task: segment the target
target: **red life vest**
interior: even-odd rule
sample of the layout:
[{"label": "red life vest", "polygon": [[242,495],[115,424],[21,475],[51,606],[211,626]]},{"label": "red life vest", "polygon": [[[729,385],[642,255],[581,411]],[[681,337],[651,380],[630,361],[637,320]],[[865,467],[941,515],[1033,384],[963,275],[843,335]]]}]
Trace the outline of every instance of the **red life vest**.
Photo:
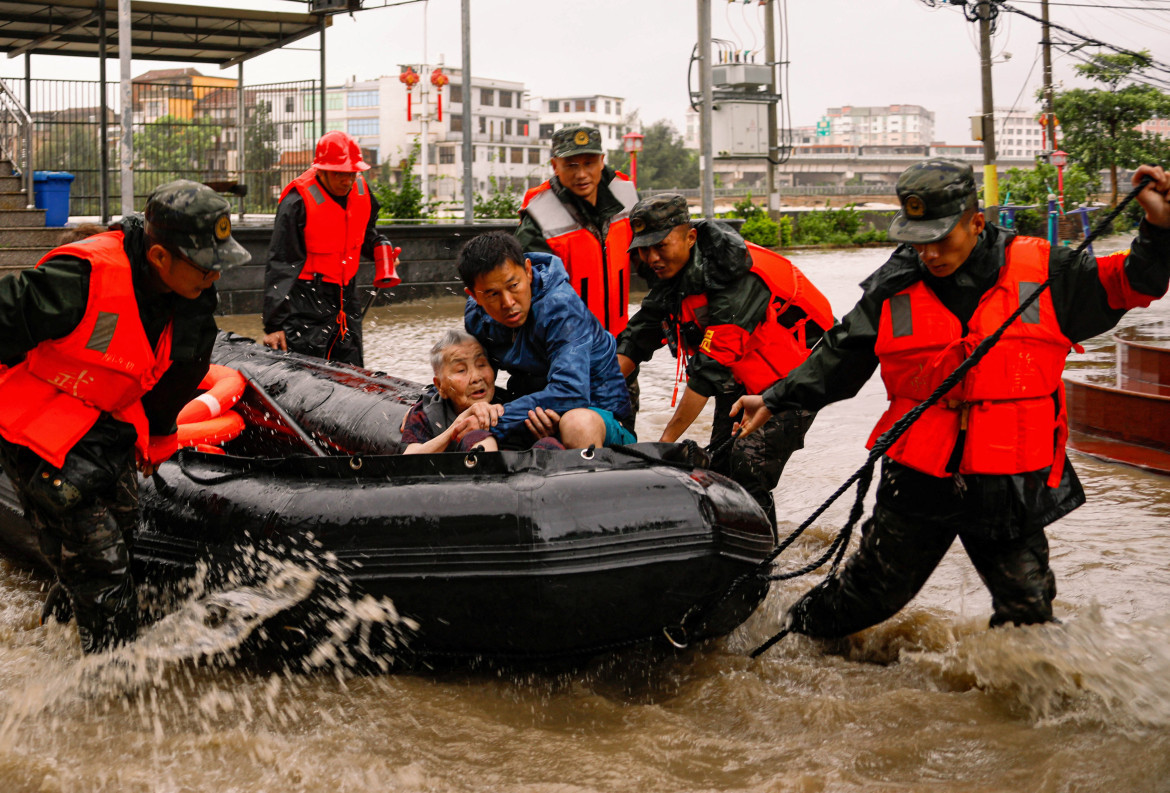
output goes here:
[{"label": "red life vest", "polygon": [[581,226],[552,190],[549,181],[527,191],[522,206],[538,224],[549,247],[562,260],[574,289],[606,329],[616,336],[628,325],[628,310],[631,269],[628,248],[633,236],[629,221],[629,211],[637,201],[636,189],[625,174],[618,172],[607,188],[623,206],[622,210],[611,218],[603,245],[594,234]]},{"label": "red life vest", "polygon": [[134,426],[138,435],[135,447],[146,457],[150,429],[140,399],[153,387],[171,363],[172,324],[167,325],[153,350],[149,344],[135,297],[130,263],[124,253],[122,232],[106,232],[54,249],[36,265],[58,255],[71,255],[91,262],[88,300],[84,316],[74,331],[59,339],[43,342],[29,352],[24,361],[0,373],[0,435],[12,442],[27,447],[55,466],[63,465],[65,455],[95,423],[103,411]]},{"label": "red life vest", "polygon": [[[886,453],[897,462],[930,475],[944,477],[961,430],[966,431],[957,472],[980,474],[1015,474],[1052,467],[1049,486],[1060,484],[1067,428],[1062,373],[1071,342],[1060,330],[1050,292],[1046,290],[953,390],[926,411]],[[1044,240],[1017,236],[1010,244],[996,284],[982,296],[964,334],[961,323],[921,280],[883,303],[875,348],[890,404],[870,436],[869,447],[904,414],[923,400],[1048,277],[1050,245]]]},{"label": "red life vest", "polygon": [[706,331],[697,349],[728,368],[736,379],[752,394],[761,393],[805,360],[809,353],[806,341],[806,323],[812,321],[825,330],[833,325],[832,309],[827,298],[785,257],[749,242],[747,246],[752,262],[751,272],[764,281],[772,296],[765,318],[750,332],[735,324],[709,325],[706,293],[684,296],[680,315],[674,332],[689,356],[697,352],[687,341],[679,325],[693,323]]},{"label": "red life vest", "polygon": [[343,207],[327,195],[324,187],[317,181],[315,168],[309,168],[286,187],[281,195],[281,200],[294,188],[301,196],[306,209],[306,221],[303,234],[307,257],[299,278],[310,281],[318,273],[324,281],[344,286],[349,283],[357,273],[362,245],[364,241],[372,207],[368,187],[363,176],[359,173]]}]

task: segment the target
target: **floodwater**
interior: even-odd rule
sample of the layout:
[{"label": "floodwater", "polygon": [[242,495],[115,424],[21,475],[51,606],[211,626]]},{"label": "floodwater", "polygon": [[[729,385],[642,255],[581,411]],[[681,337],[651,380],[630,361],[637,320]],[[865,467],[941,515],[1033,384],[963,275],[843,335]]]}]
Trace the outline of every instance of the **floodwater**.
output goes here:
[{"label": "floodwater", "polygon": [[[1049,528],[1060,625],[988,631],[989,597],[957,544],[922,592],[901,615],[846,642],[828,645],[790,636],[757,661],[748,653],[775,631],[779,615],[818,575],[777,584],[759,612],[728,638],[665,660],[632,655],[609,657],[570,673],[447,673],[440,675],[361,675],[290,672],[247,665],[216,669],[171,663],[158,654],[149,674],[119,675],[120,663],[82,658],[72,626],[36,627],[44,580],[20,568],[0,562],[0,784],[6,791],[558,791],[1167,791],[1170,785],[1170,479],[1072,454],[1090,503]],[[876,378],[857,398],[822,411],[776,494],[783,530],[797,526],[864,460],[863,442],[885,401]],[[369,365],[414,379],[430,378],[425,352],[440,329],[459,323],[461,300],[376,309],[366,321]],[[843,314],[860,294],[856,284],[885,258],[885,250],[800,254],[793,257]],[[643,372],[639,436],[653,440],[668,417],[674,363],[662,353]],[[818,555],[843,521],[852,493],[827,512],[780,561],[789,570]],[[1126,324],[1170,316],[1170,303],[1130,314]],[[231,317],[221,326],[256,335],[256,317]],[[1083,360],[1101,360],[1103,346],[1094,342]],[[709,417],[691,435],[705,444]]]}]

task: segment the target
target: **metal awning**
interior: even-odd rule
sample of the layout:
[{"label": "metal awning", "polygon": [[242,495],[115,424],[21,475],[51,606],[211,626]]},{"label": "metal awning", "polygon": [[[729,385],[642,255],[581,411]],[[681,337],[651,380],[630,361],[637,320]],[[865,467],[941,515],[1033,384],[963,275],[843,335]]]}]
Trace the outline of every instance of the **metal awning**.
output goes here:
[{"label": "metal awning", "polygon": [[[217,64],[223,67],[231,66],[321,31],[332,24],[331,17],[306,14],[131,1],[132,58],[138,60],[173,61]],[[0,50],[11,58],[24,53],[97,57],[99,53],[99,3],[95,0],[55,0],[51,2],[21,2],[17,0],[0,0]],[[107,0],[105,15],[110,34],[106,45],[108,57],[117,55],[117,0]]]}]

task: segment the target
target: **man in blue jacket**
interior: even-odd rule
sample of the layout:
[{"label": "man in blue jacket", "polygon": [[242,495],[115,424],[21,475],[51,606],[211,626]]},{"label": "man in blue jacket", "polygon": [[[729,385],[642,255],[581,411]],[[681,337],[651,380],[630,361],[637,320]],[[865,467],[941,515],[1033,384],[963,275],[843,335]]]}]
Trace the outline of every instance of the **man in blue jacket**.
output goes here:
[{"label": "man in blue jacket", "polygon": [[617,362],[614,337],[605,330],[574,291],[559,257],[535,252],[526,255],[514,237],[503,232],[491,232],[471,239],[460,249],[458,271],[469,297],[465,310],[465,329],[483,345],[493,366],[509,372],[508,390],[515,396],[489,430],[505,445],[531,445],[529,434],[539,437],[557,435],[567,448],[633,443],[636,439],[618,421],[630,414],[629,393]]}]

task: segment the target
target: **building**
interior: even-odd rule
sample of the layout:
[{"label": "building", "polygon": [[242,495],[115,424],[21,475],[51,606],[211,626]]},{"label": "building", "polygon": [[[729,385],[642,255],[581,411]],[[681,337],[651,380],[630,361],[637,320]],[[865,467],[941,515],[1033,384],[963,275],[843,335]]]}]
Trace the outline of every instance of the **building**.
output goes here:
[{"label": "building", "polygon": [[150,70],[131,80],[131,89],[133,120],[134,124],[148,124],[168,115],[172,119],[189,121],[195,119],[197,105],[208,94],[218,89],[237,87],[236,78],[208,77],[193,68]]},{"label": "building", "polygon": [[624,98],[598,94],[585,96],[561,97],[547,97],[536,100],[540,109],[539,124],[539,138],[550,140],[554,131],[567,126],[584,125],[598,128],[601,133],[603,148],[607,151],[620,150],[623,144],[622,136],[628,131],[622,113]]},{"label": "building", "polygon": [[1052,148],[1046,144],[1043,126],[1040,122],[1040,112],[1036,110],[1027,110],[998,108],[994,111],[995,129],[995,151],[997,159],[1014,159],[1033,160]]},{"label": "building", "polygon": [[934,139],[935,114],[918,105],[903,104],[880,107],[862,107],[848,106],[828,108],[819,125],[823,131],[827,124],[828,132],[819,142],[828,145],[862,146],[867,145],[929,145]]},{"label": "building", "polygon": [[1152,118],[1135,127],[1136,131],[1146,134],[1158,136],[1165,139],[1170,139],[1170,118]]}]

